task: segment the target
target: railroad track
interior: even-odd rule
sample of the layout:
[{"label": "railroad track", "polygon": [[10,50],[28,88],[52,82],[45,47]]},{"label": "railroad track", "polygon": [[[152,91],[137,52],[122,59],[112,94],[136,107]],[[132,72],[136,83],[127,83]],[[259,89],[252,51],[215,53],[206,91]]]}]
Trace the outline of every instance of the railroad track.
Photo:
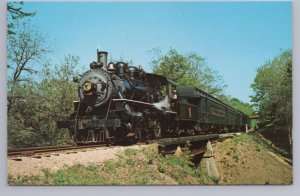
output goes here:
[{"label": "railroad track", "polygon": [[[79,146],[70,145],[62,146],[55,146],[35,147],[24,148],[12,149],[8,149],[7,154],[8,157],[28,156],[33,156],[33,155],[49,153],[54,152],[58,152],[76,150],[101,147],[108,146],[105,144],[96,144],[94,145],[89,145],[83,146],[85,145]],[[161,138],[163,139],[155,140],[150,140],[143,142],[136,143],[135,145],[149,144],[154,143],[173,143],[176,145],[177,141],[184,141],[183,143],[185,142],[185,138]],[[207,137],[202,135],[197,137]],[[192,137],[187,137],[190,138],[194,138]]]},{"label": "railroad track", "polygon": [[64,146],[55,146],[37,147],[22,148],[14,149],[8,149],[7,154],[8,157],[25,156],[31,156],[37,154],[49,153],[54,152],[66,151],[82,149],[93,148],[107,146],[104,144],[97,144],[97,145],[79,146],[74,146],[70,145]]}]

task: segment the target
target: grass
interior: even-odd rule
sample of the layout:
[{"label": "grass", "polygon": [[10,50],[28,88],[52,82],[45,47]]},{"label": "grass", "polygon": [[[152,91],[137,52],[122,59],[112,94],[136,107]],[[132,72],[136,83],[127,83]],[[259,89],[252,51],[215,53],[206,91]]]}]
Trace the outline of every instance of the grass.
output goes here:
[{"label": "grass", "polygon": [[[249,134],[243,133],[241,134],[232,138],[228,138],[223,141],[220,148],[227,149],[226,153],[225,153],[230,159],[234,160],[236,164],[241,164],[245,165],[247,161],[247,160],[244,159],[242,155],[241,148],[249,148],[253,146],[257,153],[263,153],[268,147],[264,141],[254,132],[252,133],[247,133]],[[220,161],[224,164],[227,160],[225,157]]]},{"label": "grass", "polygon": [[202,171],[198,168],[196,168],[189,158],[187,152],[182,151],[184,152],[179,156],[173,155],[165,157],[159,156],[158,159],[158,171],[171,177],[172,178],[180,184],[210,184],[209,180],[213,181],[213,179],[210,179],[206,173]]},{"label": "grass", "polygon": [[237,144],[239,144],[247,142],[251,142],[252,140],[252,136],[248,134],[244,133],[241,133],[240,135],[233,137],[233,141]]},{"label": "grass", "polygon": [[[254,144],[253,141],[253,136],[249,134],[243,133],[241,134],[231,138],[228,138],[223,141],[220,148],[227,149],[226,153],[227,157],[231,159],[237,164],[245,164],[246,162],[247,161],[243,159],[241,155],[240,148],[247,148],[247,146],[254,145],[256,146],[256,150],[259,151],[262,149],[260,145],[261,144]],[[227,162],[227,158],[224,157],[221,161],[223,164]]]},{"label": "grass", "polygon": [[100,184],[104,183],[104,179],[99,174],[99,170],[98,166],[94,165],[85,166],[78,164],[71,167],[65,168],[56,172],[52,172],[48,169],[43,170],[43,176],[19,176],[18,178],[14,178],[11,176],[9,176],[8,181],[9,184],[14,185],[87,185]]},{"label": "grass", "polygon": [[93,164],[86,166],[78,164],[70,167],[66,167],[55,172],[53,172],[48,169],[43,170],[43,175],[37,176],[28,176],[8,177],[8,183],[12,185],[140,185],[171,184],[178,184],[182,185],[189,184],[217,184],[219,180],[208,176],[206,172],[194,166],[188,155],[188,151],[184,150],[183,149],[181,155],[176,155],[162,156],[157,153],[157,145],[151,145],[142,149],[136,149],[128,148],[118,155],[118,159],[107,160],[100,164]]}]

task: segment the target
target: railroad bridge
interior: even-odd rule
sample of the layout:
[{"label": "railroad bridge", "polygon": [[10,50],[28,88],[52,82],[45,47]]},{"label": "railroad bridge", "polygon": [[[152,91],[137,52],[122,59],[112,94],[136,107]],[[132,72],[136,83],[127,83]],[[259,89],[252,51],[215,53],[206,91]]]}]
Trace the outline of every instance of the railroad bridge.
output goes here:
[{"label": "railroad bridge", "polygon": [[219,178],[220,176],[215,162],[214,155],[213,147],[217,140],[235,136],[241,133],[228,133],[226,134],[215,134],[203,135],[184,137],[172,139],[163,139],[158,142],[158,147],[159,153],[164,156],[168,154],[173,154],[179,151],[183,148],[188,148],[191,157],[195,165],[199,167],[200,161],[205,164],[209,175]]}]

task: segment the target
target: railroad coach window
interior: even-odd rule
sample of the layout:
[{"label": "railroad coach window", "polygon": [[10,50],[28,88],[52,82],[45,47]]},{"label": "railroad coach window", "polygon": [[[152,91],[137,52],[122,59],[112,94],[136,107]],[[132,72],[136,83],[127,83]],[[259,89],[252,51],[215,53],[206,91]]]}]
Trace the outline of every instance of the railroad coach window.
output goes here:
[{"label": "railroad coach window", "polygon": [[188,103],[188,99],[185,97],[181,97],[180,100],[181,103],[187,104]]},{"label": "railroad coach window", "polygon": [[159,91],[161,96],[164,97],[167,95],[167,89],[166,85],[162,85],[164,84],[160,85],[160,90]]},{"label": "railroad coach window", "polygon": [[169,98],[173,99],[177,99],[178,97],[176,89],[176,87],[171,84],[167,84],[166,86],[166,90],[167,94],[169,97]]}]

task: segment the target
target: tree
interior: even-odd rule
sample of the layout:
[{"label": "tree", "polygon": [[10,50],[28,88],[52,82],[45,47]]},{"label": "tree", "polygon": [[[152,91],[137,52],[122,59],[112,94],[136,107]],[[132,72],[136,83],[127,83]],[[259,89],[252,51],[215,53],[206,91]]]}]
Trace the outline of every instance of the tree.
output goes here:
[{"label": "tree", "polygon": [[28,82],[31,80],[32,74],[36,73],[39,68],[40,67],[36,67],[37,63],[39,66],[42,62],[41,61],[50,50],[46,45],[45,38],[40,34],[36,28],[31,25],[28,21],[24,21],[21,23],[15,23],[15,27],[16,33],[12,36],[8,36],[8,99],[8,116],[10,113],[11,108],[17,99],[22,96],[15,90],[24,82]]},{"label": "tree", "polygon": [[43,138],[47,145],[57,145],[61,144],[70,143],[71,139],[69,133],[65,130],[58,130],[56,127],[56,121],[63,119],[68,119],[70,114],[73,109],[73,101],[77,99],[77,84],[72,82],[73,76],[79,74],[75,71],[80,57],[76,56],[69,55],[64,57],[63,61],[61,62],[59,66],[53,66],[49,63],[44,66],[43,73],[43,80],[38,86],[37,90],[40,97],[44,97],[44,101],[38,106],[39,111],[37,113],[37,122],[39,130],[44,133]]},{"label": "tree", "polygon": [[291,133],[292,125],[292,50],[288,50],[283,52],[272,60],[259,67],[254,82],[251,86],[254,90],[254,94],[252,97],[252,101],[260,117],[261,125],[270,130],[274,137],[273,142],[274,142],[275,137],[279,138],[279,134],[285,133],[288,137],[287,143],[292,144],[291,137],[292,139],[292,131]]},{"label": "tree", "polygon": [[67,118],[72,108],[72,102],[76,97],[76,85],[70,81],[75,72],[75,67],[78,63],[79,58],[70,55],[66,57],[62,63],[58,66],[53,67],[49,62],[45,63],[45,57],[52,49],[46,45],[46,39],[39,33],[38,29],[31,24],[27,17],[36,14],[23,11],[22,7],[23,3],[8,3],[7,7],[8,11],[8,69],[7,73],[8,77],[8,147],[15,147],[38,146],[65,144],[71,142],[69,135],[66,130],[57,131],[56,126],[56,121],[61,118]]},{"label": "tree", "polygon": [[200,56],[194,53],[186,56],[179,54],[175,49],[171,49],[166,55],[161,55],[159,50],[155,49],[153,51],[157,57],[152,60],[153,68],[153,72],[161,75],[165,76],[181,85],[186,86],[193,86],[201,89],[212,95],[221,95],[225,86],[222,77],[218,73],[207,66],[205,60]]},{"label": "tree", "polygon": [[23,2],[11,2],[7,3],[7,10],[8,32],[7,36],[8,38],[8,45],[7,49],[8,53],[8,65],[7,63],[8,71],[8,115],[10,115],[11,108],[17,99],[24,97],[17,91],[22,82],[29,81],[31,77],[37,70],[33,68],[35,63],[41,63],[40,61],[50,50],[45,44],[45,39],[38,31],[34,26],[30,24],[30,20],[27,18],[33,16],[37,13],[35,12],[27,12],[23,10]]},{"label": "tree", "polygon": [[12,115],[8,116],[8,143],[9,147],[17,147],[36,146],[53,145],[68,144],[72,142],[68,132],[65,130],[57,130],[56,125],[57,120],[63,119],[67,119],[72,110],[72,102],[76,99],[77,95],[76,93],[77,85],[71,81],[73,76],[77,74],[75,67],[78,65],[79,57],[70,55],[65,57],[63,61],[58,66],[54,66],[49,63],[45,64],[41,74],[43,79],[39,82],[24,82],[19,86],[18,91],[22,93],[23,97],[22,101],[17,101],[11,111]]},{"label": "tree", "polygon": [[32,13],[24,11],[22,7],[22,5],[25,3],[22,1],[18,2],[8,2],[7,5],[7,18],[8,22],[7,26],[8,30],[8,35],[11,36],[15,34],[14,28],[14,24],[16,21],[17,20],[24,19],[24,18],[33,16],[37,13],[36,12],[32,12]]},{"label": "tree", "polygon": [[231,98],[229,102],[230,105],[236,109],[246,114],[247,115],[251,115],[255,112],[254,111],[252,107],[249,103],[245,103],[240,100],[236,98]]}]

